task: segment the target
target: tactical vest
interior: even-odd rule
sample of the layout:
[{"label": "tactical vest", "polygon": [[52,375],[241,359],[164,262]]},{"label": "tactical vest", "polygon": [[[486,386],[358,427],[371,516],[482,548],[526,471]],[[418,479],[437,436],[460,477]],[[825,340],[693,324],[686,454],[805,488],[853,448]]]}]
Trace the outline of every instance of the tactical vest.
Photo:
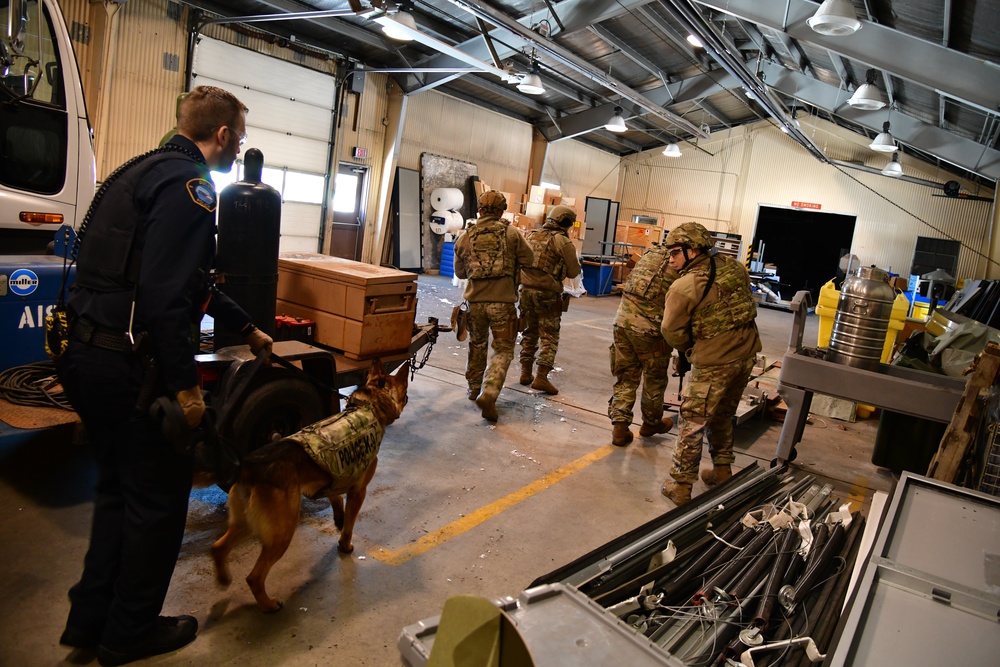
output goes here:
[{"label": "tactical vest", "polygon": [[192,155],[180,147],[171,144],[131,160],[107,178],[92,202],[78,236],[79,246],[75,254],[77,265],[75,284],[99,292],[114,292],[132,289],[138,279],[141,262],[141,249],[145,228],[135,201],[135,190],[149,170],[165,161],[178,159],[196,161]]},{"label": "tactical vest", "polygon": [[566,267],[561,254],[556,249],[555,239],[557,235],[566,235],[562,230],[548,229],[543,227],[530,232],[526,238],[534,254],[534,261],[531,267],[539,270],[550,276],[558,283],[562,283],[566,275]]},{"label": "tactical vest", "polygon": [[512,277],[514,273],[514,262],[507,246],[507,227],[499,221],[493,221],[481,221],[466,232],[469,238],[469,247],[466,259],[466,270],[468,279],[484,279],[506,277]]},{"label": "tactical vest", "polygon": [[384,433],[384,427],[379,423],[369,406],[352,406],[338,414],[306,427],[288,438],[297,442],[316,463],[335,478],[354,478],[360,476],[377,456]]},{"label": "tactical vest", "polygon": [[707,305],[703,302],[693,313],[691,323],[693,336],[697,340],[705,340],[753,322],[756,317],[756,305],[747,286],[745,270],[741,264],[725,256],[715,256],[695,267],[691,273],[701,275],[708,275],[711,261],[716,261],[716,274],[714,284],[718,290],[719,296],[715,302]]},{"label": "tactical vest", "polygon": [[662,306],[667,291],[670,285],[677,276],[668,266],[669,252],[667,248],[660,246],[652,246],[640,259],[627,278],[622,290],[626,294],[658,303]]}]

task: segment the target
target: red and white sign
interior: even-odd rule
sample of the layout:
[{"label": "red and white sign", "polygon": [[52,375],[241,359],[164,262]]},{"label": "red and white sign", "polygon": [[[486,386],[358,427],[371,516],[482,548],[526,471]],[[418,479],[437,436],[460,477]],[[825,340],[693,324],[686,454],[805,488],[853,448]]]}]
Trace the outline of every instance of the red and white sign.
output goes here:
[{"label": "red and white sign", "polygon": [[804,202],[796,201],[792,201],[790,205],[794,208],[821,210],[821,204],[815,203]]}]

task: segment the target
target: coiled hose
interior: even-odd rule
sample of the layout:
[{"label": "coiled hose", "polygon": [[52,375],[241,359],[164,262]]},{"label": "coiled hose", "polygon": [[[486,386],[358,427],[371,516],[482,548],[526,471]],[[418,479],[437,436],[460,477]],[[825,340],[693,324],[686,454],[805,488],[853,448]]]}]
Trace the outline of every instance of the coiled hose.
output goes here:
[{"label": "coiled hose", "polygon": [[14,367],[0,372],[0,397],[11,403],[24,406],[58,408],[70,411],[73,410],[59,382],[53,361],[42,361]]}]

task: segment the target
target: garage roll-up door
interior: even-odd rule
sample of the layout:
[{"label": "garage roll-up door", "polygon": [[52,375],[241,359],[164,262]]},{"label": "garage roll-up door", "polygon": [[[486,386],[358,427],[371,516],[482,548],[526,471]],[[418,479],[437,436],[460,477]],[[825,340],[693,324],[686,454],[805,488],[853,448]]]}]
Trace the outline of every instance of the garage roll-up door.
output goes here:
[{"label": "garage roll-up door", "polygon": [[[331,132],[336,94],[335,77],[217,40],[201,36],[194,51],[191,87],[211,85],[233,92],[250,110],[247,116],[247,141],[242,150],[257,148],[263,152],[265,168],[325,176],[328,172]],[[322,205],[317,203],[288,203],[283,192],[281,250],[319,249]]]}]

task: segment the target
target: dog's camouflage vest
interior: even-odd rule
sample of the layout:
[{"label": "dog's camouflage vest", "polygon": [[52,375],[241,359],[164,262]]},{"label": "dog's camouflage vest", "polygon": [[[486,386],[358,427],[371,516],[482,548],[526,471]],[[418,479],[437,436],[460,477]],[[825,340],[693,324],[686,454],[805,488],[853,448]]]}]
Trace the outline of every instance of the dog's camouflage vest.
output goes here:
[{"label": "dog's camouflage vest", "polygon": [[359,476],[377,456],[385,430],[368,405],[350,406],[342,412],[304,428],[290,438],[299,443],[316,463],[336,478],[341,477],[351,478]]}]

